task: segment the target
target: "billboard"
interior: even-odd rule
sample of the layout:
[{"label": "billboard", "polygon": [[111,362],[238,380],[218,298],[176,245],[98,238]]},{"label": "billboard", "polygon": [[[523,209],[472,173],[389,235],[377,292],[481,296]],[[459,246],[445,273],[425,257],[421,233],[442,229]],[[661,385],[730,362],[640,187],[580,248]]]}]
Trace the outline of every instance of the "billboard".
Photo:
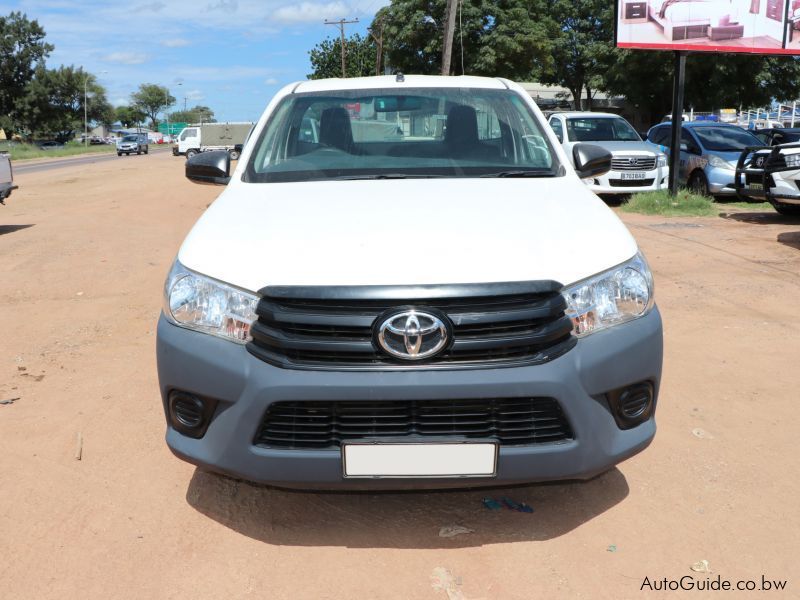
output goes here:
[{"label": "billboard", "polygon": [[616,46],[623,48],[629,48],[767,54],[800,54],[800,0],[616,0]]}]

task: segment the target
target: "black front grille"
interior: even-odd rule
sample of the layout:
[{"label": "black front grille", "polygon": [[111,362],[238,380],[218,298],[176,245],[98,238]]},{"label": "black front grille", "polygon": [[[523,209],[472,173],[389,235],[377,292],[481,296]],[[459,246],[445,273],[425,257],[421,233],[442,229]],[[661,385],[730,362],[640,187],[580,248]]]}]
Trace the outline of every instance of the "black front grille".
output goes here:
[{"label": "black front grille", "polygon": [[421,400],[389,401],[333,401],[277,402],[269,406],[254,441],[255,445],[276,448],[302,449],[339,447],[343,441],[351,441],[380,438],[407,441],[448,438],[460,438],[494,440],[505,446],[512,446],[563,442],[573,439],[572,430],[557,401],[551,398],[506,398],[500,399]]},{"label": "black front grille", "polygon": [[609,179],[610,186],[615,187],[629,188],[638,187],[642,187],[651,186],[654,182],[653,177],[648,179],[636,179],[632,180],[614,179]]},{"label": "black front grille", "polygon": [[[251,328],[252,341],[246,345],[251,354],[265,361],[284,368],[319,369],[396,369],[501,366],[508,364],[534,364],[550,361],[575,346],[571,320],[565,314],[566,303],[560,292],[561,285],[554,282],[523,282],[482,286],[463,286],[412,288],[290,288],[264,289],[257,309],[258,319]],[[421,310],[431,309],[444,316],[451,330],[451,340],[443,352],[429,359],[413,362],[394,358],[379,348],[375,340],[375,325],[393,311],[411,308]]]}]

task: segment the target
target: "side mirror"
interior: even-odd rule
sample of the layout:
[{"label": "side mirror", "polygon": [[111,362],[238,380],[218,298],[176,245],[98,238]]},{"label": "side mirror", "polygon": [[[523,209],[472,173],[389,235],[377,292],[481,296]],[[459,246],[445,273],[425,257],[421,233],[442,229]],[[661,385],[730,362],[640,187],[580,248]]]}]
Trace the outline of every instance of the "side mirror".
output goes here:
[{"label": "side mirror", "polygon": [[555,135],[559,143],[563,143],[563,135],[560,133],[555,133]]},{"label": "side mirror", "polygon": [[224,150],[216,151],[202,152],[190,158],[186,161],[185,174],[188,179],[196,183],[216,185],[226,185],[230,180],[230,164],[231,160],[228,152]]},{"label": "side mirror", "polygon": [[607,151],[599,146],[583,143],[574,145],[572,150],[573,158],[576,171],[579,177],[583,179],[602,175],[611,170],[611,165],[612,155]]},{"label": "side mirror", "polygon": [[685,143],[681,143],[680,146],[680,150],[686,152],[690,151],[689,150],[688,145]]}]

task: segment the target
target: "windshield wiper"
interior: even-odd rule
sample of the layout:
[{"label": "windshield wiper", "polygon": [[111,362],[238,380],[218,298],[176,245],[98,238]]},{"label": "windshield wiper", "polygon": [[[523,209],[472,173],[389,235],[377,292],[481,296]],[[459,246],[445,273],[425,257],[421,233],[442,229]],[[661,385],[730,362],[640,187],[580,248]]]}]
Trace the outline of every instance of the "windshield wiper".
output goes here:
[{"label": "windshield wiper", "polygon": [[481,177],[488,178],[502,177],[503,178],[531,178],[554,177],[555,175],[550,171],[536,171],[517,170],[513,171],[505,171],[481,175]]},{"label": "windshield wiper", "polygon": [[413,179],[436,178],[441,178],[441,175],[425,174],[412,174],[390,173],[384,174],[362,175],[346,175],[333,178],[336,180],[372,180],[395,179]]}]

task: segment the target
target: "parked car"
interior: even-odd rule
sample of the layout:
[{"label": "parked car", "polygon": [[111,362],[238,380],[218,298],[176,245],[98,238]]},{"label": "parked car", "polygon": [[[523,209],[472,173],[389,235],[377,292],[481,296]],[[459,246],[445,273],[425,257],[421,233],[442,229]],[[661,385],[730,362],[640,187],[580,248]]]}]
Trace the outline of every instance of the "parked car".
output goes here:
[{"label": "parked car", "polygon": [[149,149],[149,142],[147,134],[130,134],[124,136],[117,141],[116,147],[118,156],[124,154],[129,155],[134,152],[138,155],[143,153],[148,155]]},{"label": "parked car", "polygon": [[796,142],[767,146],[746,148],[739,157],[735,178],[737,193],[743,200],[769,201],[779,214],[796,216],[800,214],[800,143]]},{"label": "parked car", "polygon": [[[727,197],[736,195],[734,179],[738,159],[744,149],[749,146],[762,146],[762,142],[750,132],[731,124],[707,122],[689,122],[683,124],[682,128],[678,182],[697,194]],[[662,151],[669,153],[671,141],[671,124],[660,124],[653,127],[648,131],[647,142]]]},{"label": "parked car", "polygon": [[65,144],[59,142],[53,141],[44,141],[37,146],[42,150],[50,150],[63,149]]},{"label": "parked car", "polygon": [[572,156],[571,150],[574,145],[580,143],[590,143],[601,147],[612,153],[612,169],[608,173],[584,181],[590,189],[599,195],[619,195],[634,192],[659,190],[668,186],[668,168],[665,154],[644,143],[633,127],[623,118],[612,113],[569,112],[550,115],[549,123],[568,156]]},{"label": "parked car", "polygon": [[[570,160],[530,96],[516,83],[498,78],[399,76],[301,81],[281,89],[258,122],[233,173],[228,151],[203,152],[186,161],[186,175],[192,181],[226,186],[184,240],[164,287],[164,309],[157,328],[157,362],[169,447],[179,458],[232,476],[290,487],[333,488],[463,487],[592,477],[644,449],[653,438],[662,359],[662,325],[654,303],[652,276],[636,242],[617,217],[582,181],[610,170],[611,154],[592,144],[575,144]],[[298,126],[306,116],[318,123],[319,139],[308,142]],[[384,124],[388,138],[373,135]]]},{"label": "parked car", "polygon": [[751,131],[764,145],[771,146],[789,143],[796,143],[800,142],[800,128],[769,128]]},{"label": "parked car", "polygon": [[19,187],[13,183],[13,171],[9,154],[4,152],[0,152],[0,204],[4,204],[5,199],[11,195],[12,191]]}]

